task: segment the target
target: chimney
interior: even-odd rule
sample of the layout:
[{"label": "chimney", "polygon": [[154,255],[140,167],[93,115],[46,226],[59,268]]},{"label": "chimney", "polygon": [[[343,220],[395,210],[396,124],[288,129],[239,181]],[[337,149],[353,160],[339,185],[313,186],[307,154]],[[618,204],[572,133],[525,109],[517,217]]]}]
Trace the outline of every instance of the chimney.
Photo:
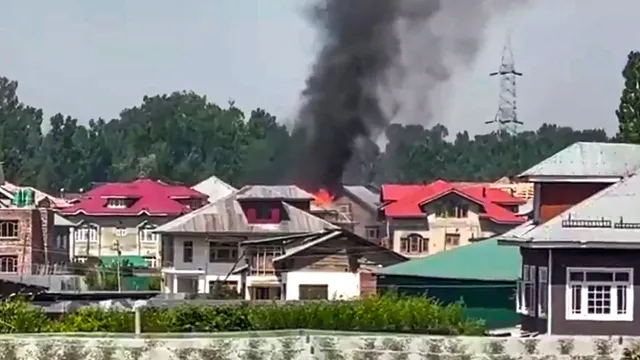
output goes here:
[{"label": "chimney", "polygon": [[486,191],[486,187],[483,187],[482,190],[482,197],[485,198],[487,196]]}]

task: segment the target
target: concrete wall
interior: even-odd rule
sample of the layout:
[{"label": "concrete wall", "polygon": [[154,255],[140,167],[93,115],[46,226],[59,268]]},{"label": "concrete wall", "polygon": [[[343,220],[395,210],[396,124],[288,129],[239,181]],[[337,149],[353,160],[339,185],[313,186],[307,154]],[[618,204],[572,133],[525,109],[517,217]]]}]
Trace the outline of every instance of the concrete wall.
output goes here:
[{"label": "concrete wall", "polygon": [[355,360],[359,359],[374,360],[417,360],[422,359],[437,360],[460,359],[464,360],[525,359],[551,359],[558,360],[589,359],[620,359],[624,347],[638,348],[639,338],[577,337],[543,337],[527,339],[516,338],[464,337],[406,336],[394,334],[366,335],[296,331],[285,331],[262,334],[228,333],[194,334],[190,337],[158,337],[139,339],[129,337],[111,338],[33,335],[27,336],[0,336],[0,358],[21,360],[36,359],[58,360],[87,359],[184,360],[232,359],[271,360]]}]

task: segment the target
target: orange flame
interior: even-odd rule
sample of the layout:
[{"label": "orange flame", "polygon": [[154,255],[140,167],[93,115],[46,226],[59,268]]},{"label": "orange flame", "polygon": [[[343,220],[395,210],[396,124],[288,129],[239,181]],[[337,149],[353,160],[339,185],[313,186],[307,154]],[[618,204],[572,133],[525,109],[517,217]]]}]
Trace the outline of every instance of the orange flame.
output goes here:
[{"label": "orange flame", "polygon": [[325,189],[321,189],[314,194],[315,198],[315,202],[319,205],[324,206],[328,206],[332,204],[334,199],[334,197],[330,192]]}]

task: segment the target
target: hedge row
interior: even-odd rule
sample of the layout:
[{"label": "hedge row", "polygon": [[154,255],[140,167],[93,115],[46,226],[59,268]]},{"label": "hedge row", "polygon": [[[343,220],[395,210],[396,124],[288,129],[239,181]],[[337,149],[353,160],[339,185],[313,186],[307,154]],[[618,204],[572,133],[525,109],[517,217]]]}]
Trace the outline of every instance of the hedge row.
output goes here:
[{"label": "hedge row", "polygon": [[[142,312],[142,331],[146,333],[175,332],[257,331],[266,330],[299,329],[382,332],[395,332],[452,335],[480,335],[484,333],[483,321],[465,318],[463,304],[442,305],[431,299],[386,295],[381,297],[373,297],[355,301],[333,302],[319,302],[291,305],[281,305],[273,304],[261,306],[238,305],[216,306],[183,306],[172,308],[145,308]],[[0,333],[58,332],[100,332],[129,333],[134,332],[134,313],[118,310],[105,310],[95,307],[87,307],[54,319],[25,301],[13,301],[0,303]]]}]

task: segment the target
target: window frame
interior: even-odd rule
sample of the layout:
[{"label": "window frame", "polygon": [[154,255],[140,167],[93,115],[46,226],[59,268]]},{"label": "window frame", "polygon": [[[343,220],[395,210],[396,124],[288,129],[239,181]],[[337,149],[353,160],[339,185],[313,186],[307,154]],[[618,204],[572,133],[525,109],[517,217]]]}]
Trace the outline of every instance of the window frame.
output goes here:
[{"label": "window frame", "polygon": [[138,231],[138,235],[140,240],[140,243],[144,243],[148,244],[155,243],[156,241],[154,237],[154,233],[153,232],[154,228],[143,228]]},{"label": "window frame", "polygon": [[128,234],[128,228],[124,227],[117,227],[114,229],[114,233],[116,237],[126,237]]},{"label": "window frame", "polygon": [[4,219],[0,221],[0,240],[7,241],[15,241],[19,240],[20,236],[20,221],[15,219]]},{"label": "window frame", "polygon": [[[548,267],[546,266],[539,266],[538,269],[537,297],[538,307],[538,316],[541,318],[546,318],[548,313],[548,304],[550,294],[550,290],[549,283],[550,283]],[[544,295],[542,289],[546,289]]]},{"label": "window frame", "polygon": [[[565,304],[565,320],[571,320],[594,321],[633,321],[634,295],[634,269],[627,267],[614,268],[612,267],[566,267]],[[611,314],[588,314],[588,306],[589,286],[610,286],[610,302]],[[626,300],[625,306],[626,314],[617,314],[618,306],[617,297],[618,293],[617,286],[625,286]],[[586,273],[609,273],[613,274],[613,281],[588,281],[586,278]],[[572,309],[573,295],[573,286],[580,286],[580,313],[573,313]],[[628,274],[628,280],[624,281],[615,281],[615,273],[624,273]],[[571,274],[583,272],[583,278],[581,281],[575,280],[571,280]]]},{"label": "window frame", "polygon": [[[193,263],[194,261],[194,242],[190,240],[188,241],[183,241],[182,246],[182,257],[183,263]],[[189,248],[190,252],[189,256],[187,256],[187,248]],[[186,245],[189,244],[189,246]]]},{"label": "window frame", "polygon": [[[226,262],[236,262],[238,258],[238,248],[237,244],[231,243],[227,243],[216,241],[208,241],[208,259],[209,263]],[[220,257],[218,252],[221,250],[224,251],[229,251],[231,256],[229,257]]]},{"label": "window frame", "polygon": [[116,209],[124,209],[128,207],[127,200],[126,198],[111,198],[107,200],[107,208]]},{"label": "window frame", "polygon": [[[19,263],[19,256],[17,255],[3,254],[4,255],[0,255],[0,273],[5,274],[14,274],[18,273]],[[13,268],[12,272],[8,270],[11,264]],[[4,270],[6,267],[7,271]]]},{"label": "window frame", "polygon": [[[424,255],[429,254],[429,238],[425,238],[425,237],[419,234],[412,233],[406,236],[403,236],[400,240],[400,253],[410,255]],[[417,251],[412,251],[412,242],[415,240],[417,243]],[[406,243],[406,248],[403,247],[404,243]]]},{"label": "window frame", "polygon": [[[446,233],[445,236],[445,246],[454,246],[456,247],[460,245],[461,235],[458,233]],[[454,241],[450,241],[451,239],[455,239],[455,243]]]},{"label": "window frame", "polygon": [[[517,283],[517,292],[516,307],[517,313],[530,316],[535,316],[535,306],[532,305],[536,299],[536,286],[537,274],[538,274],[536,265],[522,264],[522,276]],[[527,292],[527,286],[530,286],[530,293]]]}]

